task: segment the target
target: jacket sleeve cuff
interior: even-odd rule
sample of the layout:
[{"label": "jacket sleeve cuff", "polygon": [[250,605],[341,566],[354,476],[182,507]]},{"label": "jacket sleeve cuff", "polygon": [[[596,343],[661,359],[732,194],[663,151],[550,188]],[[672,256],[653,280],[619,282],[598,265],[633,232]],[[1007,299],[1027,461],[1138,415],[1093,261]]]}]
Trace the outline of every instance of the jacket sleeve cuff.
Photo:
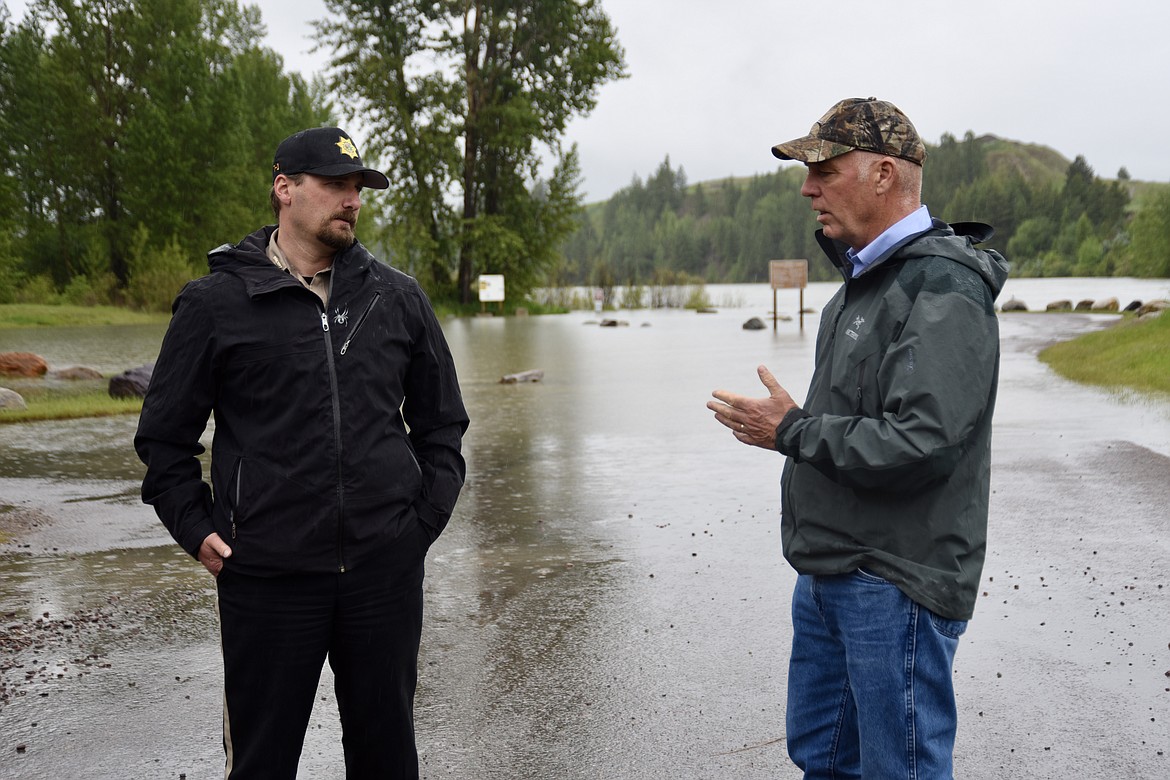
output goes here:
[{"label": "jacket sleeve cuff", "polygon": [[444,515],[434,510],[431,506],[425,499],[421,497],[414,502],[413,506],[420,520],[428,526],[432,531],[436,538],[445,528],[450,519],[449,515]]},{"label": "jacket sleeve cuff", "polygon": [[799,420],[811,417],[811,415],[800,407],[793,406],[785,415],[777,427],[774,436],[774,445],[777,451],[787,454],[782,446],[782,439],[789,428]]},{"label": "jacket sleeve cuff", "polygon": [[182,533],[181,537],[175,539],[188,554],[197,559],[199,550],[204,540],[216,530],[209,520],[202,520],[193,524]]}]

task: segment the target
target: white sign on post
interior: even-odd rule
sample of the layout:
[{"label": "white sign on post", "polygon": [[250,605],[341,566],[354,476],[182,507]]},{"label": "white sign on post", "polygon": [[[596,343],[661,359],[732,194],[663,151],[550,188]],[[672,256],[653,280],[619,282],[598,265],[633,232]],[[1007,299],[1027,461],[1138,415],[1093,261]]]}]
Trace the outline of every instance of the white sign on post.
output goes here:
[{"label": "white sign on post", "polygon": [[479,300],[482,302],[503,302],[505,299],[505,281],[503,275],[495,275],[481,274],[479,277]]}]

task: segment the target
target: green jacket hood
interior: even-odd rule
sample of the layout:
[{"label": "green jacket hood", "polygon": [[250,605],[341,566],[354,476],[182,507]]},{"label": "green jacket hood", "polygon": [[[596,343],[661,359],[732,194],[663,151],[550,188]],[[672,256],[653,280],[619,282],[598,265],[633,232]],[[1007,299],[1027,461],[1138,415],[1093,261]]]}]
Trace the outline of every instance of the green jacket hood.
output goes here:
[{"label": "green jacket hood", "polygon": [[[932,256],[945,258],[965,266],[976,272],[986,283],[994,298],[1001,292],[1010,270],[1010,264],[999,252],[989,249],[980,249],[977,245],[990,239],[994,234],[994,229],[987,224],[975,222],[958,222],[951,224],[933,218],[933,224],[927,231],[909,236],[891,248],[864,272],[868,273],[895,256],[902,259]],[[848,278],[851,266],[845,258],[846,245],[825,236],[822,229],[816,232],[817,241],[832,263]]]}]

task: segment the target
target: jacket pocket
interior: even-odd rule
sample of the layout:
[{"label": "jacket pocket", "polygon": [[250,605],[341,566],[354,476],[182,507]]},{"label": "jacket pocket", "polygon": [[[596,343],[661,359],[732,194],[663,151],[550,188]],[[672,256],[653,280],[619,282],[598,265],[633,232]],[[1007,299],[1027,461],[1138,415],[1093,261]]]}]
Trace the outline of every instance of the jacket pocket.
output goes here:
[{"label": "jacket pocket", "polygon": [[233,549],[233,556],[241,565],[268,560],[295,560],[292,556],[323,548],[333,550],[336,545],[336,504],[333,496],[321,496],[305,488],[297,481],[280,474],[257,459],[238,457],[225,492],[228,506],[227,516]]},{"label": "jacket pocket", "polygon": [[853,411],[856,415],[875,418],[881,416],[882,411],[880,395],[876,377],[879,356],[875,353],[863,358],[857,365],[855,369],[855,384],[853,390]]},{"label": "jacket pocket", "polygon": [[380,301],[381,296],[381,292],[375,292],[371,300],[359,318],[343,343],[339,351],[339,356],[345,356],[351,344],[355,339],[371,313]]}]

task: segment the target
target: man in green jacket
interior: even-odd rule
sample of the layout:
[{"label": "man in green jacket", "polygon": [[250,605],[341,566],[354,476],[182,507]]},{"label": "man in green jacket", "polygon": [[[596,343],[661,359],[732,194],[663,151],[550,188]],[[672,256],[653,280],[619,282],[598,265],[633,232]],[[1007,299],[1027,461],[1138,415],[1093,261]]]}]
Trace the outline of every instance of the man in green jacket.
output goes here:
[{"label": "man in green jacket", "polygon": [[804,137],[772,147],[777,158],[803,161],[809,170],[802,191],[818,214],[818,241],[845,281],[821,314],[813,377],[803,406],[798,406],[764,365],[757,370],[769,397],[755,399],[720,390],[707,405],[740,442],[787,455],[782,478],[782,534],[785,557],[799,574],[793,597],[793,643],[788,680],[787,741],[790,756],[809,778],[951,778],[957,718],[952,681],[953,655],[973,611],[985,553],[990,471],[990,438],[998,375],[999,343],[994,301],[1008,274],[1008,263],[996,252],[974,248],[992,232],[983,225],[951,226],[932,218],[920,199],[925,146],[908,118],[889,102],[858,98],[839,101]]}]

